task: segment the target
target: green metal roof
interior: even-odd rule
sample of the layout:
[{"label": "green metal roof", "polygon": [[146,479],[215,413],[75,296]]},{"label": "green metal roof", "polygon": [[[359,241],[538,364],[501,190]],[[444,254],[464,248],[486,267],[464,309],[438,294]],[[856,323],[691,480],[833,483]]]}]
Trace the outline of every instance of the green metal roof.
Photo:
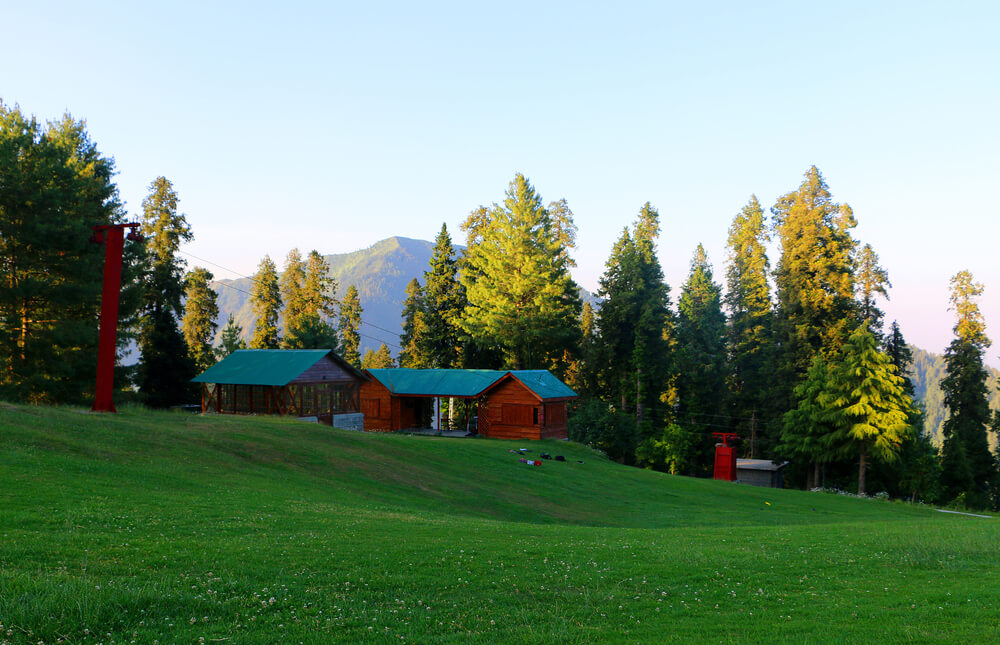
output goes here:
[{"label": "green metal roof", "polygon": [[366,371],[393,393],[399,395],[407,395],[473,397],[478,395],[502,377],[507,372],[498,370],[429,369],[396,368],[392,369],[371,369]]},{"label": "green metal roof", "polygon": [[203,383],[282,386],[287,384],[327,355],[333,354],[331,350],[270,350],[256,349],[254,350],[237,350],[196,377],[191,381]]},{"label": "green metal roof", "polygon": [[546,370],[517,370],[509,372],[543,400],[562,398],[573,398],[577,396],[576,392],[556,377]]},{"label": "green metal roof", "polygon": [[494,370],[430,369],[393,368],[395,369],[369,369],[368,373],[393,393],[398,395],[476,397],[497,383],[509,373],[543,400],[577,397],[575,392],[546,370],[518,370],[512,371]]}]

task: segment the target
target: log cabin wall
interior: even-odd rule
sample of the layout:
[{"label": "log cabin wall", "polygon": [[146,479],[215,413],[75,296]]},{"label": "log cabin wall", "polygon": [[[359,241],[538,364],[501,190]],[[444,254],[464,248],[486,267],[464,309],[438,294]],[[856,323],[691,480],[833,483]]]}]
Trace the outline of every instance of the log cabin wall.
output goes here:
[{"label": "log cabin wall", "polygon": [[504,439],[542,439],[542,404],[534,394],[518,382],[511,380],[496,387],[487,394],[484,406],[486,410],[486,425],[480,423],[480,434],[486,437]]},{"label": "log cabin wall", "polygon": [[390,432],[398,429],[398,412],[394,415],[394,408],[398,408],[398,401],[394,400],[389,390],[375,379],[361,384],[360,391],[361,411],[364,416],[364,430],[375,432]]},{"label": "log cabin wall", "polygon": [[557,401],[544,403],[544,425],[541,432],[542,438],[547,438],[564,439],[568,437],[567,410],[567,401]]}]

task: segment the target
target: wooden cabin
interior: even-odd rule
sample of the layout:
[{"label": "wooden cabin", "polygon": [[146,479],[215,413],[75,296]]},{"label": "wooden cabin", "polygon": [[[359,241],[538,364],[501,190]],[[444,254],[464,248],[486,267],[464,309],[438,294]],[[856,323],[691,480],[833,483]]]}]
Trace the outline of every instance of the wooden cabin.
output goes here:
[{"label": "wooden cabin", "polygon": [[486,437],[508,439],[541,439],[546,438],[567,439],[567,410],[568,402],[578,397],[575,392],[546,370],[519,370],[508,372],[485,392],[480,404],[479,433]]},{"label": "wooden cabin", "polygon": [[[361,430],[359,390],[366,377],[330,349],[313,350],[237,350],[192,380],[201,384],[201,407],[203,413],[288,415],[299,417],[314,417],[320,422],[335,426],[335,417],[342,417],[347,427],[354,426]],[[356,420],[344,415],[356,415]]]},{"label": "wooden cabin", "polygon": [[576,398],[576,393],[546,370],[505,371],[501,370],[413,369],[365,369],[368,380],[361,385],[361,409],[364,414],[364,426],[366,431],[393,431],[428,428],[434,400],[451,397],[476,400],[478,413],[472,430],[485,437],[516,439],[567,438],[567,403]]},{"label": "wooden cabin", "polygon": [[361,409],[365,416],[365,430],[383,432],[440,427],[432,417],[435,400],[442,398],[478,399],[486,389],[497,381],[505,372],[494,370],[429,369],[397,368],[363,370],[368,379],[361,387]]}]

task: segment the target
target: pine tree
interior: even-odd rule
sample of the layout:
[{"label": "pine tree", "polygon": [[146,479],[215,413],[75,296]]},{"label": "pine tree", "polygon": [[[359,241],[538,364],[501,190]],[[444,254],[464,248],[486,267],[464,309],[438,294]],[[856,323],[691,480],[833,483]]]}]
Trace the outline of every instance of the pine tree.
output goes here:
[{"label": "pine tree", "polygon": [[280,345],[278,322],[282,303],[276,265],[266,254],[258,266],[258,270],[253,279],[250,298],[252,308],[255,318],[255,323],[249,345],[253,349],[277,349]]},{"label": "pine tree", "polygon": [[368,350],[362,360],[362,369],[376,369],[393,368],[395,365],[388,347],[385,343],[382,343],[377,351]]},{"label": "pine tree", "polygon": [[523,175],[517,174],[509,186],[504,204],[475,211],[462,227],[468,234],[468,249],[463,260],[462,283],[465,287],[468,301],[461,323],[463,330],[482,346],[500,348],[507,366],[524,369],[549,366],[578,343],[578,329],[575,323],[581,307],[577,288],[569,273],[569,254],[549,211],[542,206],[541,198]]},{"label": "pine tree", "polygon": [[756,197],[752,195],[749,201],[735,218],[730,228],[728,237],[729,263],[727,270],[727,291],[724,302],[729,314],[727,336],[732,396],[731,410],[737,425],[747,442],[750,457],[770,453],[778,438],[759,431],[761,418],[770,421],[778,414],[771,402],[771,362],[774,356],[772,309],[768,279],[770,267],[765,248],[769,240],[762,209]]},{"label": "pine tree", "polygon": [[944,441],[942,447],[942,481],[944,497],[947,501],[959,500],[970,507],[985,508],[991,504],[991,490],[996,484],[998,476],[996,463],[989,450],[987,438],[987,427],[991,420],[986,386],[988,374],[983,365],[983,355],[990,342],[985,333],[985,325],[976,299],[983,294],[983,285],[975,282],[969,271],[960,271],[951,280],[951,307],[956,313],[955,338],[948,347],[945,356],[947,373],[941,385],[949,415],[943,426]]},{"label": "pine tree", "polygon": [[[86,133],[85,124],[67,115],[43,128],[36,119],[0,102],[0,398],[35,403],[83,403],[93,390],[98,334],[96,323],[100,305],[105,246],[88,243],[93,225],[122,223],[125,215],[113,178],[115,173],[114,160],[103,156]],[[141,244],[126,243],[118,342],[128,340],[128,323],[138,306],[128,292],[134,283],[134,255]]]},{"label": "pine tree", "polygon": [[889,335],[885,338],[885,352],[896,369],[896,373],[904,379],[904,391],[912,400],[914,397],[914,386],[908,375],[910,366],[913,361],[913,353],[903,336],[897,320],[892,322]]},{"label": "pine tree", "polygon": [[633,442],[625,454],[627,464],[638,461],[641,465],[662,468],[661,452],[655,444],[669,415],[668,406],[661,404],[668,382],[671,364],[666,336],[671,325],[669,307],[669,288],[664,281],[655,246],[659,231],[659,213],[647,202],[640,210],[632,231],[625,229],[613,248],[600,281],[598,295],[602,300],[596,323],[597,334],[592,343],[590,377],[593,381],[592,389],[615,408],[617,414],[630,413],[636,421],[635,426],[618,423],[614,425],[627,434],[613,441],[618,447]]},{"label": "pine tree", "polygon": [[334,295],[337,289],[337,282],[330,274],[330,268],[325,258],[314,249],[308,255],[306,265],[306,273],[304,285],[305,311],[308,315],[318,315],[324,320],[330,320],[335,316],[337,304]]},{"label": "pine tree", "polygon": [[418,280],[414,278],[407,284],[403,313],[403,332],[400,338],[401,349],[398,358],[400,368],[426,368],[430,366],[430,358],[426,352],[427,323],[425,317],[425,308],[423,292]]},{"label": "pine tree", "polygon": [[206,268],[196,267],[185,276],[185,291],[184,314],[182,322],[182,331],[191,357],[198,372],[202,372],[216,362],[216,356],[212,346],[217,327],[216,319],[219,314],[216,292],[209,286],[214,276]]},{"label": "pine tree", "polygon": [[859,457],[858,493],[864,495],[866,491],[866,475],[870,458],[885,462],[895,461],[903,444],[911,435],[912,402],[904,392],[903,379],[897,375],[889,357],[879,350],[876,338],[867,328],[868,322],[863,322],[851,335],[842,350],[839,362],[834,364],[830,370],[823,404],[836,416],[833,431],[822,438],[828,448],[836,454]]},{"label": "pine tree", "polygon": [[783,352],[781,381],[792,384],[801,378],[817,354],[830,359],[839,352],[855,325],[854,278],[853,255],[855,243],[849,232],[857,224],[850,207],[833,202],[829,188],[817,168],[812,166],[798,190],[781,197],[772,209],[775,229],[781,246],[781,255],[775,273],[778,303],[777,307],[776,330]]},{"label": "pine tree", "polygon": [[233,315],[231,312],[228,317],[227,323],[222,332],[220,345],[215,351],[218,359],[221,360],[235,351],[247,348],[246,344],[242,337],[243,331],[242,327],[236,323]]},{"label": "pine tree", "polygon": [[878,296],[889,298],[887,288],[892,288],[887,273],[879,264],[879,260],[870,244],[865,244],[858,255],[856,276],[857,304],[861,320],[866,322],[869,330],[880,341],[882,337],[882,321],[884,314],[878,306],[876,300]]},{"label": "pine tree", "polygon": [[647,202],[640,210],[632,232],[625,229],[614,246],[599,284],[598,295],[602,300],[596,323],[598,331],[594,363],[605,367],[599,377],[605,400],[613,403],[621,412],[632,412],[640,420],[662,420],[662,413],[650,419],[647,412],[658,408],[668,378],[669,360],[665,332],[671,325],[669,314],[669,294],[655,250],[655,243],[659,233],[659,213]]},{"label": "pine tree", "polygon": [[289,349],[288,340],[289,335],[294,336],[302,324],[306,308],[306,299],[305,290],[306,272],[300,251],[295,247],[286,256],[284,270],[280,277],[279,282],[283,309],[281,314],[282,322],[282,346]]},{"label": "pine tree", "polygon": [[[912,500],[934,500],[940,493],[940,464],[937,451],[928,435],[923,432],[924,422],[924,412],[914,404],[908,420],[911,429],[901,448],[899,459],[890,464],[873,464],[874,478],[894,496],[907,496]],[[902,381],[903,393],[912,400],[915,400],[915,389],[909,374],[914,355],[902,334],[898,323],[894,320],[884,342],[884,352]]]},{"label": "pine tree", "polygon": [[143,201],[142,232],[146,239],[146,269],[142,312],[139,324],[139,345],[141,357],[138,367],[139,388],[146,403],[152,407],[165,407],[186,402],[193,393],[189,381],[195,374],[196,370],[179,325],[179,320],[183,313],[183,269],[185,262],[178,257],[179,245],[194,238],[185,216],[178,212],[178,197],[170,181],[161,175],[150,184],[150,193]]},{"label": "pine tree", "polygon": [[[288,279],[288,268],[283,278],[287,283],[285,294],[286,309],[285,307],[286,334],[282,341],[283,347],[291,349],[338,349],[336,330],[331,321],[335,313],[336,302],[333,297],[337,282],[329,275],[329,266],[326,261],[316,250],[311,250],[304,266],[300,260],[295,270],[296,276]],[[287,304],[290,297],[292,304]]]},{"label": "pine tree", "polygon": [[348,289],[341,304],[339,325],[340,339],[340,355],[348,362],[357,368],[361,368],[361,357],[359,352],[360,340],[360,335],[359,331],[362,319],[363,310],[360,301],[358,292],[355,286],[351,285]]},{"label": "pine tree", "polygon": [[453,245],[444,223],[436,238],[429,271],[425,272],[422,302],[426,332],[422,337],[422,353],[427,356],[431,367],[438,368],[458,368],[462,363],[461,318],[466,306],[465,290],[458,278],[458,269]]},{"label": "pine tree", "polygon": [[838,419],[826,404],[825,395],[829,390],[830,367],[825,359],[820,355],[816,355],[804,378],[794,389],[796,405],[784,414],[781,441],[777,449],[778,454],[789,458],[794,462],[812,466],[807,478],[807,489],[820,485],[820,466],[830,461],[832,456],[824,438],[835,430]]},{"label": "pine tree", "polygon": [[721,287],[713,282],[712,270],[703,247],[699,244],[692,260],[690,272],[679,297],[676,330],[678,373],[676,384],[678,398],[677,415],[680,425],[700,432],[700,440],[689,465],[693,471],[707,472],[711,466],[713,442],[711,434],[702,430],[719,426],[720,416],[726,408],[726,382],[725,317],[721,308]]}]

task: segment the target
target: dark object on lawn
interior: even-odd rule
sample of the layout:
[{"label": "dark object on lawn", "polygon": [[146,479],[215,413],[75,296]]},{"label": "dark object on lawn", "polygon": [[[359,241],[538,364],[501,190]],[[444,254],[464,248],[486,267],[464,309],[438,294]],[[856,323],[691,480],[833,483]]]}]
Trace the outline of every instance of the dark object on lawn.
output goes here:
[{"label": "dark object on lawn", "polygon": [[582,460],[578,460],[578,463],[582,464],[585,462]]},{"label": "dark object on lawn", "polygon": [[540,454],[540,458],[548,460],[552,458],[550,454],[544,452]]},{"label": "dark object on lawn", "polygon": [[558,455],[554,457],[555,462],[556,461],[564,462],[566,461],[564,456],[560,455]]}]

